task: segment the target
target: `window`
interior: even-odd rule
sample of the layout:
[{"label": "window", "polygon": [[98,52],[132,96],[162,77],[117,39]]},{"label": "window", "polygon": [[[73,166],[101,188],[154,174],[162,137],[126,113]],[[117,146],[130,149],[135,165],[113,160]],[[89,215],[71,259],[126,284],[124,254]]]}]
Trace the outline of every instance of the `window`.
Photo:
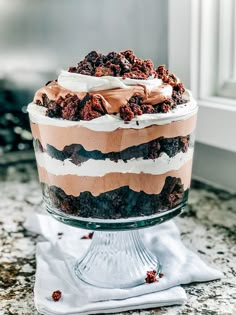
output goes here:
[{"label": "window", "polygon": [[169,66],[170,70],[178,74],[185,83],[192,91],[199,104],[198,128],[197,133],[197,141],[209,145],[230,151],[236,152],[236,29],[236,7],[235,0],[169,0]]},{"label": "window", "polygon": [[217,95],[225,97],[236,98],[236,0],[222,0],[217,3],[216,0],[216,9],[218,9],[219,29],[219,61],[218,84]]}]

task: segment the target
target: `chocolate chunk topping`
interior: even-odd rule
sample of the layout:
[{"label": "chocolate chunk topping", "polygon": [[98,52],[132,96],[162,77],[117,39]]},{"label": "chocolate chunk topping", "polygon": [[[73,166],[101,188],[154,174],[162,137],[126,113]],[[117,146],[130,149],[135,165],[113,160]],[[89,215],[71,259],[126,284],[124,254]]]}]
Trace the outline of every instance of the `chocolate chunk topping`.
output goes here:
[{"label": "chocolate chunk topping", "polygon": [[[182,97],[185,90],[183,85],[174,74],[170,74],[164,65],[159,65],[156,70],[151,60],[144,60],[137,57],[132,50],[118,52],[111,52],[106,55],[93,51],[87,54],[83,60],[79,62],[77,66],[73,66],[68,69],[69,72],[77,73],[85,75],[98,77],[109,76],[145,80],[149,78],[159,78],[165,83],[171,85],[173,89],[172,96],[163,102],[153,105],[149,104],[145,104],[141,98],[134,94],[127,103],[122,105],[118,110],[121,118],[126,122],[130,121],[135,117],[143,114],[164,113],[168,112],[180,104],[188,102]],[[60,97],[55,100],[50,100],[44,92],[41,100],[36,100],[36,104],[47,108],[46,115],[52,118],[61,118],[74,121],[83,120],[91,120],[102,116],[107,113],[103,104],[102,98],[88,94],[83,99],[79,99],[75,94],[68,94],[64,97]]]}]

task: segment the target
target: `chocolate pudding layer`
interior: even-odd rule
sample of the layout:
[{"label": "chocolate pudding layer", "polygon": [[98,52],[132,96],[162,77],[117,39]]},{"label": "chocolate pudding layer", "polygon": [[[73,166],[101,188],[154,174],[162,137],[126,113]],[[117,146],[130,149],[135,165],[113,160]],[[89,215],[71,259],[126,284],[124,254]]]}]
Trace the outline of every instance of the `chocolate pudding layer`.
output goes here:
[{"label": "chocolate pudding layer", "polygon": [[97,196],[102,193],[116,189],[123,186],[129,186],[129,188],[137,192],[143,191],[147,194],[159,194],[164,186],[165,180],[168,176],[180,178],[185,190],[190,187],[192,160],[190,160],[177,170],[171,170],[162,174],[157,175],[144,173],[143,172],[137,173],[126,172],[122,173],[114,172],[111,171],[102,176],[82,176],[74,174],[62,175],[56,175],[49,172],[45,168],[38,166],[39,178],[41,183],[45,183],[49,186],[55,186],[62,189],[67,195],[79,196],[81,192],[89,191],[93,196]]},{"label": "chocolate pudding layer", "polygon": [[[103,120],[99,123],[88,122],[86,127],[79,122],[68,122],[64,120],[56,120],[50,119],[44,120],[45,117],[36,112],[32,113],[31,128],[34,139],[38,139],[45,149],[48,144],[61,151],[67,146],[73,144],[80,144],[88,151],[97,150],[103,153],[114,152],[119,152],[131,147],[140,145],[149,142],[158,138],[168,138],[185,137],[193,133],[196,127],[197,115],[195,114],[175,117],[173,123],[171,119],[166,121],[161,119],[158,122],[157,118],[161,115],[155,115],[152,119],[140,120],[126,124],[119,120],[119,125],[112,130],[109,130],[113,124],[118,123],[113,121],[110,124],[111,118],[107,117],[106,121]],[[182,120],[175,121],[177,120],[182,118]],[[100,119],[95,120],[100,122]]]}]

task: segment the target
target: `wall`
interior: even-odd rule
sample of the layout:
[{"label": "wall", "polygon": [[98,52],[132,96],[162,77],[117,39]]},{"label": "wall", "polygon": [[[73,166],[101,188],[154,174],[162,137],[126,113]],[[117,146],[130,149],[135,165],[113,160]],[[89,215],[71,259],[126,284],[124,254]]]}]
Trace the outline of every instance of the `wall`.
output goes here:
[{"label": "wall", "polygon": [[195,150],[193,168],[193,177],[204,181],[219,187],[230,191],[236,193],[236,154],[230,151],[224,150],[200,143],[195,143]]},{"label": "wall", "polygon": [[48,81],[56,78],[58,72],[62,69],[66,69],[72,65],[76,65],[90,50],[97,50],[104,53],[132,48],[139,57],[152,59],[156,65],[167,63],[167,1],[158,0],[51,0],[0,0],[0,160],[2,152],[30,149],[32,143],[29,132],[28,116],[26,112],[26,106],[32,99],[35,91]]},{"label": "wall", "polygon": [[0,41],[1,45],[0,54],[0,75],[3,76],[13,70],[19,72],[23,69],[30,71],[33,69],[43,71],[51,71],[55,69],[66,68],[71,65],[75,65],[85,54],[94,49],[105,53],[111,51],[123,50],[133,48],[138,55],[143,58],[150,58],[157,64],[167,63],[167,1],[159,0],[86,0],[43,0],[39,1],[17,0],[0,0]]}]

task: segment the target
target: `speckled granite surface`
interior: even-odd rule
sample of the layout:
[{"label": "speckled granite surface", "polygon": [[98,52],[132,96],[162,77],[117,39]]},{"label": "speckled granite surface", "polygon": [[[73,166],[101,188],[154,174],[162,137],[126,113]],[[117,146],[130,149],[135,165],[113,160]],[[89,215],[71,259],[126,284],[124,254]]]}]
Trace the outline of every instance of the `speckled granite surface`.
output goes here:
[{"label": "speckled granite surface", "polygon": [[[218,314],[236,314],[236,196],[213,188],[195,181],[190,194],[189,209],[180,217],[176,219],[178,225],[181,231],[182,239],[187,246],[196,252],[211,265],[223,271],[225,277],[220,281],[205,283],[186,285],[188,300],[186,304],[182,306],[165,307],[153,310],[127,312],[122,314],[142,315],[167,314],[171,315],[178,314],[205,314],[209,315]],[[28,157],[27,162],[14,164],[14,160],[8,164],[0,164],[0,315],[35,315],[39,313],[34,308],[33,291],[35,268],[35,244],[37,240],[37,235],[32,235],[24,229],[23,223],[27,215],[35,211],[39,211],[42,206],[40,189],[37,179],[37,175],[35,166]]]}]

